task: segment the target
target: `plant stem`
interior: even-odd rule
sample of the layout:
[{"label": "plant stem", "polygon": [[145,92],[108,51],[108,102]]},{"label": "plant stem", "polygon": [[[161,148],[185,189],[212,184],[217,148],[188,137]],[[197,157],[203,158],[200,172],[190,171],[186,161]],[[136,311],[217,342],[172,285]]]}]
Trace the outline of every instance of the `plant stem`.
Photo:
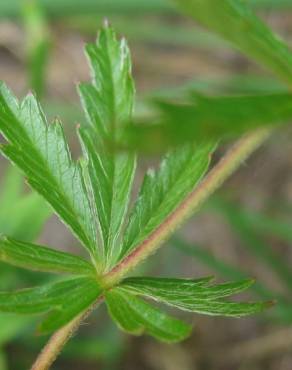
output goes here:
[{"label": "plant stem", "polygon": [[[236,143],[209,173],[204,179],[188,196],[146,240],[136,247],[132,253],[131,253],[107,274],[103,278],[103,284],[104,288],[108,288],[118,283],[128,272],[134,268],[157,249],[166,238],[170,237],[180,224],[193,214],[202,204],[254,151],[270,136],[271,129],[260,129],[252,133],[246,135]],[[59,354],[64,346],[77,329],[81,323],[103,299],[101,296],[89,309],[79,315],[67,325],[55,332],[40,354],[31,370],[48,370]]]},{"label": "plant stem", "polygon": [[115,267],[110,272],[104,276],[103,282],[104,286],[109,287],[118,283],[128,272],[134,268],[155,251],[177,228],[201,206],[203,202],[207,200],[214,191],[221,186],[224,181],[268,138],[272,129],[263,128],[255,131],[242,137],[226,154],[201,182],[185,199],[146,240],[139,245]]},{"label": "plant stem", "polygon": [[42,351],[39,355],[36,361],[30,370],[48,370],[59,354],[64,346],[77,329],[79,326],[83,318],[82,314],[78,316],[68,324],[60,329],[54,333]]},{"label": "plant stem", "polygon": [[104,300],[103,296],[100,296],[90,307],[83,312],[77,316],[70,322],[66,325],[55,332],[51,337],[39,355],[32,367],[31,370],[48,370],[56,359],[66,344],[72,336],[78,329],[81,323],[87,318],[97,305],[98,305]]}]

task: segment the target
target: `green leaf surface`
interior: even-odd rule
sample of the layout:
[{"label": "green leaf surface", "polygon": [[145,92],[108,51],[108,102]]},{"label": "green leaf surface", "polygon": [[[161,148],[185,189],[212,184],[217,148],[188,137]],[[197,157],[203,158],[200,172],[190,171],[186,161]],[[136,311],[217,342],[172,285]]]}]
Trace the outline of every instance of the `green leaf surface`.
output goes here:
[{"label": "green leaf surface", "polygon": [[191,294],[198,288],[207,286],[213,279],[213,276],[202,277],[204,278],[192,279],[169,278],[151,277],[130,277],[123,280],[120,284],[120,286],[126,286],[133,287],[133,289],[143,287],[152,289],[157,290],[165,290],[173,292],[175,294],[180,294],[181,291],[185,292],[185,294]]},{"label": "green leaf surface", "polygon": [[233,317],[238,318],[259,313],[272,306],[274,302],[239,302],[241,303],[219,301],[211,300],[203,300],[199,299],[193,302],[185,302],[182,300],[175,300],[177,299],[170,300],[169,298],[167,303],[165,300],[165,303],[178,308],[184,310],[201,314],[213,316],[218,316]]},{"label": "green leaf surface", "polygon": [[83,312],[93,303],[99,298],[102,293],[101,289],[95,280],[86,278],[84,281],[80,281],[80,283],[76,289],[70,289],[64,298],[63,297],[62,305],[58,307],[56,306],[53,310],[43,321],[38,327],[38,331],[42,334],[47,334],[51,332],[55,331],[69,322]]},{"label": "green leaf surface", "polygon": [[59,251],[39,245],[18,241],[14,239],[0,236],[0,260],[6,263],[16,266],[32,270],[48,272],[78,274],[94,275],[95,270],[92,264],[81,258],[68,253]]},{"label": "green leaf surface", "polygon": [[94,291],[97,297],[100,291],[100,289],[96,281],[87,277],[78,277],[56,282],[33,288],[22,289],[22,290],[11,292],[0,292],[0,311],[3,312],[23,314],[35,314],[47,312],[53,309],[62,310],[67,307],[67,301],[72,302],[75,298],[76,304],[83,305],[83,297],[86,302],[86,290]]},{"label": "green leaf surface", "polygon": [[96,233],[94,218],[94,213],[90,206],[79,164],[74,163],[71,157],[68,146],[65,140],[63,130],[58,121],[48,125],[39,104],[30,93],[20,104],[3,83],[0,84],[0,130],[9,142],[1,148],[3,154],[18,166],[26,176],[28,183],[48,201],[62,220],[69,226],[74,233],[95,258],[97,258]]},{"label": "green leaf surface", "polygon": [[131,153],[119,153],[110,148],[109,143],[115,140],[118,130],[123,126],[125,121],[129,121],[132,113],[134,100],[134,86],[131,75],[131,60],[129,51],[125,40],[118,41],[113,29],[105,24],[100,33],[96,44],[87,45],[86,52],[90,64],[92,77],[92,84],[83,84],[79,86],[79,91],[88,122],[88,126],[82,126],[79,130],[84,152],[89,164],[89,175],[97,210],[103,242],[106,264],[110,263],[114,249],[120,247],[117,243],[127,209],[136,164],[135,155]]},{"label": "green leaf surface", "polygon": [[125,331],[134,335],[142,335],[145,330],[145,327],[143,323],[138,320],[140,319],[136,317],[128,302],[123,294],[119,294],[116,290],[112,290],[105,294],[106,300],[106,304],[108,308],[111,317],[120,329]]},{"label": "green leaf surface", "polygon": [[136,202],[130,216],[125,232],[122,250],[120,256],[120,260],[142,242],[148,238],[159,226],[176,208],[198,184],[207,170],[209,165],[211,155],[214,150],[215,144],[209,143],[200,145],[188,145],[177,149],[168,154],[163,160],[159,169],[155,173],[152,169],[146,174]]},{"label": "green leaf surface", "polygon": [[[220,284],[212,286],[207,286],[194,284],[191,286],[188,280],[181,279],[181,289],[179,290],[179,283],[171,289],[166,283],[164,288],[159,280],[157,286],[153,277],[148,282],[146,278],[130,278],[123,281],[120,286],[121,290],[137,295],[142,295],[164,303],[187,311],[210,315],[217,315],[239,317],[248,315],[259,312],[266,308],[271,303],[237,303],[222,301],[220,299],[243,291],[250,287],[255,282],[252,280],[246,280],[235,282]],[[183,288],[185,283],[188,289]]]},{"label": "green leaf surface", "polygon": [[171,301],[178,300],[178,301],[190,304],[199,299],[212,300],[229,296],[239,293],[249,288],[255,282],[249,279],[235,282],[231,282],[210,286],[205,286],[209,283],[197,283],[196,279],[194,281],[187,279],[174,279],[177,281],[172,283],[173,279],[165,279],[164,285],[159,278],[156,284],[155,278],[146,278],[133,277],[124,280],[119,286],[135,294],[148,296],[154,299],[165,301]]},{"label": "green leaf surface", "polygon": [[142,300],[126,292],[119,288],[115,288],[105,294],[107,307],[112,318],[122,330],[138,336],[144,332],[164,342],[176,342],[185,339],[190,333],[191,327],[181,321],[171,317],[163,312]]},{"label": "green leaf surface", "polygon": [[144,119],[140,122],[139,120],[127,127],[124,133],[128,147],[136,150],[148,152],[155,152],[160,151],[170,146],[176,146],[191,141],[227,138],[240,135],[250,130],[265,126],[276,126],[280,124],[287,123],[292,117],[292,95],[288,93],[260,94],[231,96],[206,96],[196,93],[192,93],[190,97],[174,101],[157,99],[154,101],[156,109],[156,116]]},{"label": "green leaf surface", "polygon": [[242,0],[176,0],[177,5],[200,24],[206,27],[213,32],[221,36],[235,47],[244,53],[272,71],[287,82],[292,83],[292,54],[288,48],[278,35],[275,35],[272,30],[257,17],[250,6],[249,2]]}]

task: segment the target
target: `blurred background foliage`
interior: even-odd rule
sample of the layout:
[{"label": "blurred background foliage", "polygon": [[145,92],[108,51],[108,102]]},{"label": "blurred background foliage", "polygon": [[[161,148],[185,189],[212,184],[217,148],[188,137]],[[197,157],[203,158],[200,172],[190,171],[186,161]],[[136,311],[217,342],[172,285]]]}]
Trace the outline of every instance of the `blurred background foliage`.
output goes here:
[{"label": "blurred background foliage", "polygon": [[[211,274],[223,280],[254,276],[258,280],[251,293],[253,298],[277,299],[277,306],[264,315],[240,320],[203,317],[195,317],[195,332],[187,342],[174,346],[159,344],[148,338],[130,338],[116,331],[107,320],[104,311],[100,310],[83,325],[79,335],[68,345],[54,369],[94,369],[197,370],[212,369],[287,370],[292,369],[292,229],[291,225],[292,205],[292,160],[291,128],[285,127],[273,135],[268,144],[249,160],[242,168],[203,209],[158,254],[157,258],[143,265],[143,273],[162,275],[197,276]],[[136,112],[141,116],[149,114],[145,98],[177,97],[189,90],[202,94],[225,94],[286,92],[287,88],[245,57],[232,50],[226,42],[198,27],[189,19],[180,15],[169,0],[45,0],[33,1],[11,0],[0,2],[0,77],[21,97],[29,88],[38,95],[49,117],[60,116],[70,137],[74,155],[78,156],[79,148],[74,137],[75,125],[84,120],[75,89],[76,82],[88,79],[88,70],[83,51],[84,42],[93,41],[104,17],[109,18],[119,34],[128,38],[131,47],[138,94]],[[39,241],[55,247],[80,253],[76,242],[53,215],[43,200],[29,190],[20,174],[1,158],[0,232],[27,241]],[[46,339],[34,335],[35,320],[12,315],[0,315],[0,370],[28,368]],[[248,0],[258,13],[290,44],[292,40],[292,0]],[[30,286],[53,277],[49,275],[30,273],[0,264],[0,289]],[[155,164],[155,158],[142,158],[137,184],[148,166]]]}]

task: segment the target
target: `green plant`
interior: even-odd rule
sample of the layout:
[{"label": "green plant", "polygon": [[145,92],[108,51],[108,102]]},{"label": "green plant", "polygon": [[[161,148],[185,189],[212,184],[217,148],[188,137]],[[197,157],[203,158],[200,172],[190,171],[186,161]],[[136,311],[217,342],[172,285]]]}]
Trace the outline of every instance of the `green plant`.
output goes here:
[{"label": "green plant", "polygon": [[38,328],[41,333],[56,332],[32,368],[37,369],[48,368],[64,344],[83,319],[100,303],[105,299],[110,315],[120,328],[137,335],[145,332],[159,339],[170,342],[184,339],[190,332],[190,326],[172,317],[140,298],[145,297],[191,312],[238,317],[261,311],[271,303],[232,303],[222,299],[246,289],[253,284],[252,279],[210,286],[211,278],[204,278],[192,280],[184,279],[138,277],[125,279],[125,275],[155,251],[161,244],[224,180],[268,135],[267,129],[261,129],[241,139],[212,171],[203,179],[209,165],[211,155],[216,145],[211,141],[200,144],[195,143],[187,144],[170,152],[163,161],[159,169],[146,175],[138,197],[123,232],[122,227],[126,212],[136,165],[136,154],[113,151],[109,142],[120,139],[118,127],[131,118],[134,100],[134,85],[130,74],[131,62],[125,41],[118,42],[111,27],[105,26],[100,33],[97,45],[87,45],[86,52],[90,62],[93,80],[92,84],[81,84],[78,89],[89,123],[78,128],[84,159],[75,163],[72,159],[59,121],[48,125],[36,99],[30,93],[20,104],[2,82],[0,92],[0,130],[9,142],[1,147],[2,153],[20,168],[27,177],[27,182],[44,197],[61,219],[72,231],[89,253],[90,261],[49,248],[5,237],[0,238],[0,259],[18,267],[47,272],[69,274],[69,277],[42,286],[9,293],[0,293],[0,311],[27,314],[49,313]]},{"label": "green plant", "polygon": [[[178,132],[177,122],[172,125],[173,118],[192,123],[193,117],[197,118],[198,125],[191,128],[191,140],[185,140],[185,136],[177,142],[166,140],[165,146],[181,144],[168,152],[158,169],[147,173],[137,199],[128,217],[128,206],[136,165],[136,154],[132,151],[120,151],[120,146],[130,146],[129,133],[136,128],[131,123],[134,100],[134,87],[131,75],[131,60],[125,40],[118,42],[112,28],[105,24],[95,45],[87,45],[86,50],[92,73],[92,83],[79,85],[79,92],[88,122],[77,128],[84,156],[78,162],[73,161],[59,120],[48,124],[37,100],[31,93],[20,104],[2,82],[0,89],[0,131],[9,142],[1,147],[2,153],[22,170],[31,186],[43,196],[88,252],[89,260],[46,247],[2,236],[0,244],[0,257],[4,262],[27,269],[69,275],[52,283],[19,291],[0,293],[0,311],[27,314],[48,314],[39,326],[40,333],[55,332],[33,366],[35,370],[48,369],[71,335],[92,310],[105,301],[110,315],[120,328],[135,335],[146,333],[166,342],[174,342],[187,338],[191,329],[189,325],[170,316],[143,299],[144,297],[187,311],[212,315],[238,317],[262,311],[270,302],[231,302],[223,299],[245,290],[253,284],[252,280],[242,280],[212,286],[210,277],[194,279],[139,277],[125,277],[155,251],[240,165],[255,150],[270,136],[271,128],[265,127],[291,118],[290,94],[244,96],[233,98],[196,97],[185,106],[166,102],[158,102],[163,119],[163,130],[171,139],[174,133],[166,128],[168,124]],[[210,9],[217,1],[181,1],[186,9],[201,22],[234,44],[247,54],[274,71],[285,81],[291,82],[291,54],[282,42],[240,1],[223,0],[215,17],[210,16]],[[243,135],[208,173],[210,161],[219,139],[226,134]],[[239,116],[239,127],[233,130],[232,123]],[[150,138],[161,144],[161,137],[155,135]],[[203,124],[207,121],[208,135]],[[270,105],[277,98],[277,105]],[[245,32],[248,25],[250,33]]]}]

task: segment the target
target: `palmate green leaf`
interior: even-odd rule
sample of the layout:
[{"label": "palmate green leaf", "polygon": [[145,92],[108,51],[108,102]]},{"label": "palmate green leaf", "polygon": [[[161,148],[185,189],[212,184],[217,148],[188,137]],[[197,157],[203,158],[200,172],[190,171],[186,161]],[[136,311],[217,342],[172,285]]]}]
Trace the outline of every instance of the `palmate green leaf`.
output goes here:
[{"label": "palmate green leaf", "polygon": [[121,290],[132,294],[145,296],[155,300],[183,310],[209,315],[216,315],[234,317],[241,317],[260,312],[271,305],[271,302],[243,302],[238,303],[223,301],[220,299],[228,296],[242,292],[251,286],[255,282],[252,280],[245,280],[237,282],[226,283],[209,287],[203,286],[198,286],[194,284],[191,290],[189,284],[187,289],[184,289],[184,284],[190,283],[182,278],[181,283],[181,288],[179,291],[179,282],[172,290],[166,282],[165,287],[161,287],[161,281],[156,285],[153,277],[147,283],[147,278],[130,278],[121,283],[120,288]]},{"label": "palmate green leaf", "polygon": [[292,117],[292,94],[286,93],[262,94],[215,97],[210,97],[192,93],[190,97],[178,102],[157,99],[153,101],[156,108],[156,117],[143,120],[144,125],[137,121],[136,124],[128,126],[124,133],[125,137],[124,139],[129,147],[136,150],[150,152],[160,151],[167,147],[180,145],[186,142],[198,140],[205,140],[226,138],[240,135],[250,130],[265,126],[275,126],[288,122]]},{"label": "palmate green leaf", "polygon": [[94,212],[91,208],[81,171],[80,166],[72,161],[62,128],[59,122],[48,125],[39,104],[32,95],[28,95],[20,104],[3,83],[0,84],[0,130],[9,143],[1,147],[2,153],[18,166],[23,172],[27,178],[28,183],[48,201],[62,220],[67,224],[95,259],[97,259],[96,232],[94,217]]},{"label": "palmate green leaf", "polygon": [[59,273],[66,273],[82,275],[82,274],[89,275],[94,275],[95,270],[92,264],[81,258],[68,253],[63,252],[35,244],[18,241],[14,239],[2,236],[0,236],[0,261],[16,266],[32,270],[39,271]]},{"label": "palmate green leaf", "polygon": [[163,313],[158,309],[131,294],[119,288],[115,288],[105,293],[106,302],[109,312],[112,318],[121,329],[135,335],[140,335],[144,332],[164,342],[176,342],[184,339],[191,333],[191,327],[183,322]]},{"label": "palmate green leaf", "polygon": [[112,263],[111,258],[115,248],[120,247],[117,243],[127,208],[135,170],[136,161],[134,153],[119,153],[109,148],[109,143],[117,139],[117,133],[130,118],[132,113],[134,100],[134,86],[131,74],[131,63],[130,54],[125,40],[118,41],[113,29],[106,24],[101,30],[96,44],[87,45],[86,53],[90,63],[92,78],[92,84],[80,84],[79,91],[89,125],[80,127],[79,131],[83,145],[83,149],[88,160],[90,180],[96,205],[103,243],[106,264]]},{"label": "palmate green leaf", "polygon": [[214,143],[207,143],[200,145],[195,144],[184,146],[173,151],[165,157],[158,171],[148,171],[145,177],[136,202],[129,219],[125,232],[122,248],[119,259],[121,259],[142,242],[148,238],[150,234],[156,230],[159,226],[176,208],[194,188],[200,181],[208,168],[212,152],[213,152],[215,147]]},{"label": "palmate green leaf", "polygon": [[242,0],[174,0],[179,7],[201,24],[222,37],[244,53],[272,71],[287,82],[292,83],[292,54],[288,48],[278,35],[275,35],[272,30],[259,19],[252,10],[248,1]]}]

